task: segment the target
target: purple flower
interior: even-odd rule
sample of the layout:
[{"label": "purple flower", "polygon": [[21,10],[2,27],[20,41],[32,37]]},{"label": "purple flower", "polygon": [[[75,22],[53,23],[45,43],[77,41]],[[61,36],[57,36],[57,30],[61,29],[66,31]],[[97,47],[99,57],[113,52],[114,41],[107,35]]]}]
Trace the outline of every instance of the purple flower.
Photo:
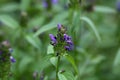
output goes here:
[{"label": "purple flower", "polygon": [[2,53],[2,51],[0,51],[0,56]]},{"label": "purple flower", "polygon": [[117,1],[116,7],[119,12],[120,10],[120,0],[118,3]]},{"label": "purple flower", "polygon": [[74,46],[72,41],[71,37],[66,34],[64,34],[64,39],[67,44],[66,43],[65,49],[69,51],[73,49]]},{"label": "purple flower", "polygon": [[66,34],[64,34],[64,40],[66,41],[71,40],[71,37]]},{"label": "purple flower", "polygon": [[10,59],[12,63],[16,62],[16,60],[12,57],[14,56],[10,56]]},{"label": "purple flower", "polygon": [[56,26],[58,27],[58,31],[60,31],[60,30],[62,26],[63,25],[59,24]]},{"label": "purple flower", "polygon": [[55,36],[53,34],[49,34],[50,40],[51,38],[51,43],[52,45],[56,45],[57,44],[57,40]]},{"label": "purple flower", "polygon": [[65,46],[65,50],[70,51],[71,50],[70,46]]},{"label": "purple flower", "polygon": [[58,0],[51,0],[52,4],[57,4],[58,2]]},{"label": "purple flower", "polygon": [[68,43],[66,44],[73,45],[73,42],[70,40],[69,40],[65,42]]},{"label": "purple flower", "polygon": [[48,7],[48,3],[45,1],[43,1],[42,4],[44,8],[47,8]]}]

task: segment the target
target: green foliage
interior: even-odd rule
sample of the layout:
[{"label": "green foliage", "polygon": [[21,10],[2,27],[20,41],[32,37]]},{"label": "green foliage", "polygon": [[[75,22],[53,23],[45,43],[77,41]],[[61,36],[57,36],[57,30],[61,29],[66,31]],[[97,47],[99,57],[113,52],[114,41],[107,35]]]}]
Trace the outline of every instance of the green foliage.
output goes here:
[{"label": "green foliage", "polygon": [[101,42],[101,39],[97,30],[95,27],[95,26],[91,20],[89,18],[85,17],[81,17],[80,19],[88,23],[92,29],[96,36],[99,42],[100,40]]},{"label": "green foliage", "polygon": [[9,27],[13,29],[14,29],[18,27],[19,27],[18,21],[17,23],[16,20],[14,20],[11,16],[7,15],[0,15],[0,21]]}]

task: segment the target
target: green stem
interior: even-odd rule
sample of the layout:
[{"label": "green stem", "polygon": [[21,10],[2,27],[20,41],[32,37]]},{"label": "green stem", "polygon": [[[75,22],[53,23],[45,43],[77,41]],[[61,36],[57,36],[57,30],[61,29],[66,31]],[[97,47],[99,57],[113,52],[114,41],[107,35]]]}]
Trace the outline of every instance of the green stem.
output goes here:
[{"label": "green stem", "polygon": [[56,80],[59,80],[58,77],[59,66],[60,60],[60,55],[58,55],[57,63],[56,70]]}]

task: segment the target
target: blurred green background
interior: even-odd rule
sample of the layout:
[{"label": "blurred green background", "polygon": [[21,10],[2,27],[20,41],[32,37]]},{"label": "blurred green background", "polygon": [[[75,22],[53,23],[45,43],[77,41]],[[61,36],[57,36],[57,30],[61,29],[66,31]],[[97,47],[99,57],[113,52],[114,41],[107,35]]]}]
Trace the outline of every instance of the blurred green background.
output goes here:
[{"label": "blurred green background", "polygon": [[74,58],[76,65],[78,69],[78,74],[75,73],[74,69],[71,65],[66,59],[62,59],[61,63],[60,68],[61,69],[72,72],[77,80],[120,80],[120,10],[118,10],[116,5],[118,1],[119,0],[58,0],[58,2],[54,3],[50,0],[0,0],[0,42],[6,40],[10,41],[11,44],[14,50],[13,54],[12,54],[15,58],[17,63],[13,63],[11,69],[11,73],[10,80],[34,80],[33,77],[36,71],[41,78],[41,79],[38,80],[43,80],[42,77],[46,80],[55,80],[55,67],[51,64],[49,58],[51,57],[47,55],[47,50],[48,46],[50,43],[49,34],[51,33],[56,34],[57,32],[57,24],[60,23],[67,27],[68,33],[70,35],[71,35],[75,45],[74,50],[68,53],[69,54]]}]

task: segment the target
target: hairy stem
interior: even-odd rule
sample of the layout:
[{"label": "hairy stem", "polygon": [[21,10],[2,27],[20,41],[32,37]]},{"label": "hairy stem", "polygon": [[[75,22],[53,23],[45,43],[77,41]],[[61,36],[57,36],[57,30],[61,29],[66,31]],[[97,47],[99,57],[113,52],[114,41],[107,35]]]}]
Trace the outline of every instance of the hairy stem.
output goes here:
[{"label": "hairy stem", "polygon": [[60,55],[58,55],[57,63],[56,70],[56,80],[59,80],[58,77],[59,66],[60,60]]}]

